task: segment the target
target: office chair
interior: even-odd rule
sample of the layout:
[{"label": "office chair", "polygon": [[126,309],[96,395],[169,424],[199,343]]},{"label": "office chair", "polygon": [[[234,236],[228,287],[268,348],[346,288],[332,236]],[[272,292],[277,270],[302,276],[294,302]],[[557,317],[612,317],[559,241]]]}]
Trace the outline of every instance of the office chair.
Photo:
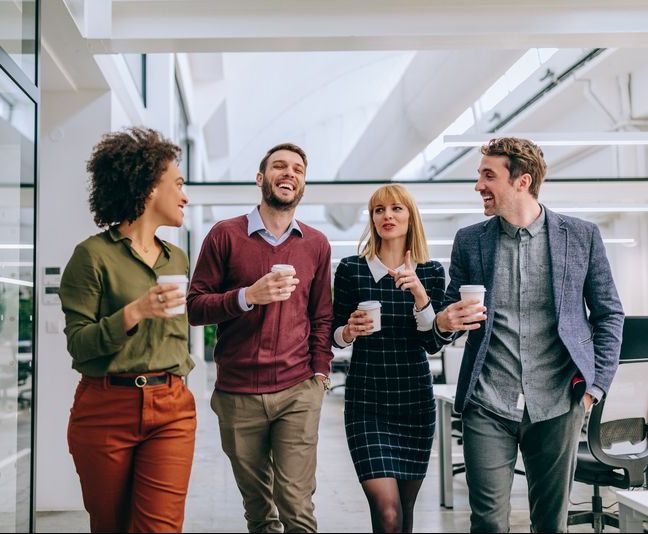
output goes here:
[{"label": "office chair", "polygon": [[587,427],[587,440],[579,443],[575,480],[593,486],[592,509],[585,511],[569,511],[568,525],[591,523],[595,532],[603,532],[605,525],[619,528],[618,514],[603,511],[600,493],[600,486],[609,486],[622,489],[645,487],[645,475],[648,464],[648,426],[646,422],[648,418],[648,361],[622,360],[607,396],[592,408]]}]

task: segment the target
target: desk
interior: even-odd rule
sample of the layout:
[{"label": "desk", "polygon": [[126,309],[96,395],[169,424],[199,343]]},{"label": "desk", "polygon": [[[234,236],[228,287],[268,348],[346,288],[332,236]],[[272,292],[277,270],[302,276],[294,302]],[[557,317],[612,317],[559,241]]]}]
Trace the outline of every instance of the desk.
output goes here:
[{"label": "desk", "polygon": [[642,490],[631,491],[625,490],[616,490],[619,506],[619,532],[643,532],[643,522],[648,520],[648,491]]},{"label": "desk", "polygon": [[438,432],[439,454],[440,505],[446,508],[453,508],[453,478],[452,455],[452,440],[451,415],[457,388],[456,384],[447,384],[445,385],[434,385],[433,389],[435,398],[437,402],[439,425]]}]

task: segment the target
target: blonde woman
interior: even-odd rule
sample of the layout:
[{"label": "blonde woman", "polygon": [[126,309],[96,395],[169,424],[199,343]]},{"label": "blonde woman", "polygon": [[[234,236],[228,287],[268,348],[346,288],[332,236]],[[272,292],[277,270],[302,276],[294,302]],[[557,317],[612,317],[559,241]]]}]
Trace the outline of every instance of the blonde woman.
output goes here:
[{"label": "blonde woman", "polygon": [[[432,381],[426,353],[435,353],[439,348],[433,334],[433,319],[443,300],[445,283],[444,269],[439,262],[429,260],[426,241],[421,219],[414,199],[403,186],[395,184],[381,187],[372,195],[368,205],[370,220],[361,241],[366,241],[359,255],[344,258],[336,269],[334,288],[335,329],[334,344],[340,348],[354,344],[345,393],[345,426],[348,444],[357,474],[369,503],[373,532],[412,532],[414,505],[428,466],[435,424],[435,405],[432,390]],[[381,301],[381,330],[373,332],[373,324],[366,311],[356,310],[362,301]]]}]

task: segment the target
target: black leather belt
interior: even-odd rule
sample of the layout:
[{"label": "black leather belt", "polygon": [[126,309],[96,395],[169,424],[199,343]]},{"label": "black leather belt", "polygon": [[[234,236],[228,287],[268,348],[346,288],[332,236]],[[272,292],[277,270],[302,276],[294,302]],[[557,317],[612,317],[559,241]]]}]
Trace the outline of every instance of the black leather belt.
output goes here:
[{"label": "black leather belt", "polygon": [[137,387],[141,388],[147,386],[159,385],[167,383],[167,374],[163,374],[159,375],[148,375],[131,376],[109,375],[109,383],[112,385]]}]

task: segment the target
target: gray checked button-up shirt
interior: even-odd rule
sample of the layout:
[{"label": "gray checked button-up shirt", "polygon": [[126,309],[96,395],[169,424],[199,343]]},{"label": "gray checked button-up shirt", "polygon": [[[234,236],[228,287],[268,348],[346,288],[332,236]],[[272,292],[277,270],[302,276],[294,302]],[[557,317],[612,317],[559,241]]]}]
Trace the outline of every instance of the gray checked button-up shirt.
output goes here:
[{"label": "gray checked button-up shirt", "polygon": [[495,266],[493,305],[494,319],[490,343],[482,371],[477,383],[472,400],[487,409],[510,420],[521,421],[524,413],[519,404],[519,395],[523,393],[531,423],[547,420],[570,411],[572,399],[570,382],[577,370],[558,336],[556,314],[554,303],[550,255],[544,207],[539,217],[526,228],[519,228],[500,218],[499,246]]}]

